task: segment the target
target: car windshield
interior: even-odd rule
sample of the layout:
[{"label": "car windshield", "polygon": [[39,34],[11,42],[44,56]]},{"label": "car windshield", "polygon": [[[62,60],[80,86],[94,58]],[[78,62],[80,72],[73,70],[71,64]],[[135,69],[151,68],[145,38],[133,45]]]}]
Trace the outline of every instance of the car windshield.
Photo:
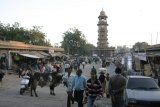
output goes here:
[{"label": "car windshield", "polygon": [[152,89],[159,89],[159,88],[154,79],[150,78],[129,78],[127,85],[127,89],[142,89],[143,91],[143,89],[147,90]]}]

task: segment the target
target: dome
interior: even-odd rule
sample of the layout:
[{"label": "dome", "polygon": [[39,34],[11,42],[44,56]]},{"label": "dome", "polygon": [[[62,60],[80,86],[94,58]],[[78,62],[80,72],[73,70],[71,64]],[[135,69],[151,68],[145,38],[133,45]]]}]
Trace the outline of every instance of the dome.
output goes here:
[{"label": "dome", "polygon": [[103,8],[101,12],[100,11],[100,16],[106,16],[105,11],[104,13]]},{"label": "dome", "polygon": [[104,17],[104,19],[108,18],[105,12],[105,10],[104,12],[102,8],[102,12],[101,10],[100,14],[98,18],[103,19]]}]

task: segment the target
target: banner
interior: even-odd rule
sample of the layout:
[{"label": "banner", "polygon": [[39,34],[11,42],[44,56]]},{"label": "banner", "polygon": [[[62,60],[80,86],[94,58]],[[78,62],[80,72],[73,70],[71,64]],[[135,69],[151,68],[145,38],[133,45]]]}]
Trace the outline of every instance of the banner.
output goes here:
[{"label": "banner", "polygon": [[136,53],[135,52],[134,57],[139,59],[140,60],[147,61],[146,54],[147,53]]}]

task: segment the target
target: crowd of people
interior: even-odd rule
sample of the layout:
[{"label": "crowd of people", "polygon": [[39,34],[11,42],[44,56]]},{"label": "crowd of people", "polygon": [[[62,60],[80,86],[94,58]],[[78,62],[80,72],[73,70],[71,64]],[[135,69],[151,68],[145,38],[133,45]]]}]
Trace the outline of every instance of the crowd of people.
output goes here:
[{"label": "crowd of people", "polygon": [[[67,88],[66,93],[67,91],[67,107],[71,107],[72,103],[73,105],[75,101],[78,103],[78,107],[83,107],[84,103],[87,103],[87,107],[93,107],[95,101],[101,99],[102,97],[111,98],[112,103],[112,107],[122,107],[124,106],[123,95],[123,91],[125,87],[126,82],[124,77],[121,74],[121,69],[117,67],[115,71],[116,75],[111,77],[110,76],[108,73],[106,74],[103,72],[102,71],[98,77],[98,74],[96,68],[95,69],[94,65],[90,71],[90,75],[88,79],[83,75],[83,71],[85,67],[86,63],[82,61],[82,63],[81,64],[77,63],[77,67],[75,71],[76,71],[76,75],[72,72],[74,68],[73,64],[61,62],[62,63],[57,63],[48,61],[45,63],[37,63],[37,62],[32,66],[25,63],[22,63],[19,70],[17,71],[19,75],[19,77],[26,75],[32,71],[34,71],[42,73],[55,73],[62,72],[65,74],[62,79],[64,84]],[[80,65],[82,65],[82,69],[80,69]]]},{"label": "crowd of people", "polygon": [[58,63],[52,62],[48,60],[49,61],[43,62],[35,62],[34,64],[30,64],[23,62],[19,65],[18,66],[16,70],[16,71],[19,76],[19,78],[22,76],[30,74],[32,72],[38,72],[43,74],[44,73],[57,73],[62,72],[62,68],[63,70],[61,63]]},{"label": "crowd of people", "polygon": [[67,107],[71,107],[71,101],[73,105],[74,101],[75,101],[78,103],[78,107],[83,107],[83,105],[86,101],[87,105],[87,107],[94,107],[94,102],[97,100],[101,99],[102,97],[111,98],[112,103],[112,107],[122,107],[124,106],[123,95],[123,91],[125,87],[126,82],[125,78],[121,75],[121,69],[117,67],[115,71],[116,75],[111,77],[110,77],[108,73],[107,72],[106,76],[104,72],[101,72],[100,76],[98,77],[96,68],[93,65],[93,67],[90,71],[90,76],[87,80],[83,74],[82,69],[79,69],[77,70],[75,76],[72,72],[72,68],[70,65],[68,72],[67,70],[67,74],[64,76],[63,77],[63,82],[64,84],[67,88],[67,96],[68,94],[67,101]]}]

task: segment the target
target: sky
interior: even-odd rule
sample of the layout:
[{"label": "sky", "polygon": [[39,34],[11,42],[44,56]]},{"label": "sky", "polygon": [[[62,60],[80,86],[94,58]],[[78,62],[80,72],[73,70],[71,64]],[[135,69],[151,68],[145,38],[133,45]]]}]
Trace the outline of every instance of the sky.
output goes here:
[{"label": "sky", "polygon": [[7,24],[7,23],[12,24],[16,22],[20,23],[20,26],[29,29],[36,25],[42,27],[41,31],[47,35],[46,39],[49,39],[52,45],[56,43],[60,43],[63,39],[63,33],[67,31],[70,28],[77,28],[86,36],[87,42],[93,44],[97,47],[98,31],[97,33],[98,28],[97,23],[98,25],[98,17],[103,7],[103,9],[108,17],[107,21],[109,25],[108,28],[108,38],[109,46],[121,46],[125,45],[131,47],[137,42],[146,42],[151,45],[156,44],[160,44],[160,14],[159,10],[160,10],[160,0],[0,0],[0,22]]}]

